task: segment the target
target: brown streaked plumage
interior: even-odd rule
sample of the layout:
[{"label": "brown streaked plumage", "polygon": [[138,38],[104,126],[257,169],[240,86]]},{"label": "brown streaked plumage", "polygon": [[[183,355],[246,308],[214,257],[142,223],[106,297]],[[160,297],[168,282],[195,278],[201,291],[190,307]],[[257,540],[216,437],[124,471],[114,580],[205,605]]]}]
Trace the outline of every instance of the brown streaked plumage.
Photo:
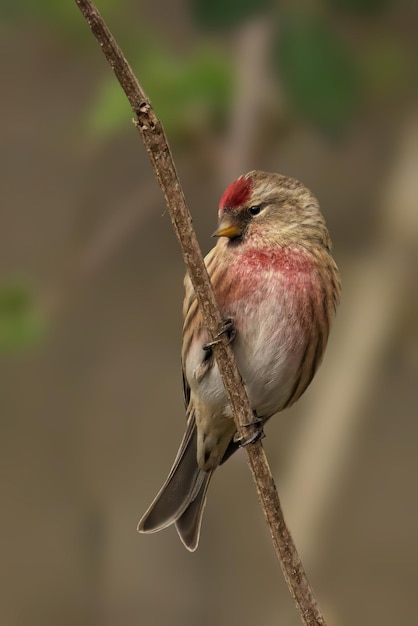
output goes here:
[{"label": "brown streaked plumage", "polygon": [[[233,182],[222,196],[219,208],[219,223],[214,235],[218,237],[217,244],[204,259],[224,319],[233,319],[236,334],[232,345],[254,412],[265,420],[296,402],[311,382],[322,359],[340,293],[339,273],[331,254],[331,241],[316,199],[300,182],[277,174],[253,171]],[[208,338],[190,280],[186,275],[185,287],[182,359],[184,392],[187,415],[187,428],[169,476],[139,524],[139,532],[156,532],[174,523],[184,545],[192,552],[197,547],[207,490],[213,471],[239,447],[234,441],[235,428],[217,365],[211,351],[204,348]]]}]

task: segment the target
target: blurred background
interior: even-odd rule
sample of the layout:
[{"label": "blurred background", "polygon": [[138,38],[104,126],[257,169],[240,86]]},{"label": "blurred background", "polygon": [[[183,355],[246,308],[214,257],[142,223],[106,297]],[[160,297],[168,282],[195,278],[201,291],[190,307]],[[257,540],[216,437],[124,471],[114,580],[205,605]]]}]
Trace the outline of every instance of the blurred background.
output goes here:
[{"label": "blurred background", "polygon": [[[0,192],[0,489],[0,623],[5,626],[152,624],[163,625],[300,624],[276,561],[243,454],[238,453],[214,476],[198,551],[192,555],[183,548],[173,529],[151,536],[137,535],[135,526],[169,471],[185,426],[180,374],[181,319],[183,262],[148,156],[133,126],[129,106],[74,2],[1,0],[0,11],[2,98]],[[329,226],[344,285],[342,301],[323,367],[303,400],[269,424],[265,445],[289,524],[328,623],[336,626],[412,624],[416,615],[418,540],[417,453],[418,297],[418,215],[417,4],[407,0],[327,0],[295,3],[264,0],[101,1],[97,3],[164,123],[203,250],[211,248],[219,197],[230,180],[251,169],[276,171],[302,180],[318,197]]]}]

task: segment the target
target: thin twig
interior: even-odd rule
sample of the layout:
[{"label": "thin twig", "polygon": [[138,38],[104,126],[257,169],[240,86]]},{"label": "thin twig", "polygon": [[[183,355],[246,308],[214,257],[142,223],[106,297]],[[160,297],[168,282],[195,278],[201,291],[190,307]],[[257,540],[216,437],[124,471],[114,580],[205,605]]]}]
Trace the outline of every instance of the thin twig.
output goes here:
[{"label": "thin twig", "polygon": [[[173,226],[181,247],[186,267],[192,282],[209,335],[213,341],[223,328],[223,321],[220,314],[196,237],[164,131],[151,106],[150,102],[117,44],[97,10],[90,0],[75,0],[103,51],[126,95],[137,118],[135,123],[147,150],[164,195]],[[303,624],[307,626],[325,625],[325,621],[320,611],[292,539],[283,517],[276,488],[261,442],[259,441],[246,447],[249,463],[257,489],[259,499],[269,527],[275,549],[287,583],[301,615]],[[222,334],[223,340],[215,346],[215,355],[232,410],[239,436],[246,437],[250,434],[246,425],[252,421],[253,415],[231,347],[227,345],[227,338]]]}]

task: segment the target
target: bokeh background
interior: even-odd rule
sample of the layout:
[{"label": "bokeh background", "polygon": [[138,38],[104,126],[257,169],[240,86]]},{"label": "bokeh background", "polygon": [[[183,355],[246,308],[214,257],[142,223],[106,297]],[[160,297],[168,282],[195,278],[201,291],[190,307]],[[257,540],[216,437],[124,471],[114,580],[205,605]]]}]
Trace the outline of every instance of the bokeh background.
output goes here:
[{"label": "bokeh background", "polygon": [[[185,425],[179,366],[183,264],[161,194],[122,93],[73,1],[0,1],[1,68],[0,269],[0,496],[0,624],[7,626],[161,625],[300,624],[272,550],[243,453],[238,454],[214,477],[198,552],[188,554],[172,529],[151,537],[136,534],[136,524],[169,470]],[[329,624],[340,626],[412,624],[416,618],[418,539],[417,377],[418,373],[418,216],[417,3],[405,0],[331,0],[275,3],[267,0],[99,1],[98,5],[143,84],[165,126],[203,250],[211,248],[218,200],[228,181],[251,168],[277,171],[302,180],[318,197],[330,229],[344,284],[343,297],[325,361],[313,385],[296,406],[270,422],[265,444],[289,524]]]}]

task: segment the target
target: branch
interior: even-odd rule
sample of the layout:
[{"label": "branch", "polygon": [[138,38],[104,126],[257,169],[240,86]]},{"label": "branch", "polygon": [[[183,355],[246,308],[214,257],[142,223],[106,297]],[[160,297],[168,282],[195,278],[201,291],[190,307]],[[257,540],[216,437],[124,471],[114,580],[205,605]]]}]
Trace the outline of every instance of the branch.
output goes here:
[{"label": "branch", "polygon": [[[146,95],[116,42],[91,0],[75,0],[79,8],[90,27],[127,97],[136,116],[135,123],[147,150],[158,180],[164,195],[173,226],[181,247],[186,268],[192,282],[210,338],[214,340],[223,327],[223,323],[194,231],[189,213],[162,125],[156,116]],[[325,621],[320,611],[287,526],[284,520],[277,491],[261,442],[259,441],[246,447],[249,463],[260,501],[270,531],[277,556],[290,591],[301,614],[303,624],[307,626],[325,626]],[[226,345],[228,339],[222,334],[223,341],[215,346],[215,354],[224,385],[232,408],[236,426],[239,436],[247,438],[249,434],[248,424],[253,421],[253,414],[230,346]]]}]

